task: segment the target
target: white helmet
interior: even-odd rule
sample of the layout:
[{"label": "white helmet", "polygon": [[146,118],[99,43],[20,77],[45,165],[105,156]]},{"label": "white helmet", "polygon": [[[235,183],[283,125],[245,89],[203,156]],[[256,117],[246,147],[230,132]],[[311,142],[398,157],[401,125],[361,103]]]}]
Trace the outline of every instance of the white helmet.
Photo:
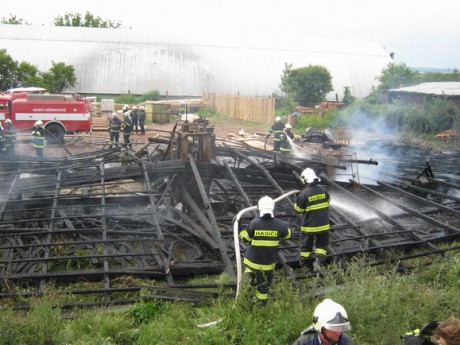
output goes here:
[{"label": "white helmet", "polygon": [[290,125],[289,123],[285,125],[286,130],[287,129],[291,129],[292,128],[291,123]]},{"label": "white helmet", "polygon": [[12,124],[12,120],[8,118],[8,119],[5,120],[5,124]]},{"label": "white helmet", "polygon": [[137,106],[133,106],[133,110],[137,109]]},{"label": "white helmet", "polygon": [[117,117],[117,113],[115,111],[112,115],[112,117]]},{"label": "white helmet", "polygon": [[322,180],[318,177],[317,177],[313,169],[309,168],[307,168],[303,170],[301,174],[301,180],[306,184],[308,184],[314,182],[315,178],[319,182]]},{"label": "white helmet", "polygon": [[140,106],[140,109],[143,110],[146,108],[144,106]]},{"label": "white helmet", "polygon": [[324,328],[334,332],[345,332],[351,330],[351,325],[348,319],[347,313],[343,306],[335,302],[330,299],[326,299],[317,305],[314,311],[313,318],[313,326],[317,332],[321,332],[321,330],[324,326]]},{"label": "white helmet", "polygon": [[40,120],[36,121],[34,124],[34,126],[37,126],[42,127],[43,125],[42,121]]},{"label": "white helmet", "polygon": [[125,110],[129,108],[128,104],[125,104],[122,109]]},{"label": "white helmet", "polygon": [[280,120],[281,122],[281,119],[278,115],[275,119],[275,121],[279,122]]},{"label": "white helmet", "polygon": [[275,203],[273,199],[268,196],[265,196],[261,198],[258,203],[258,208],[260,212],[260,217],[261,217],[266,214],[270,214],[273,218],[274,215],[273,210],[274,212]]}]

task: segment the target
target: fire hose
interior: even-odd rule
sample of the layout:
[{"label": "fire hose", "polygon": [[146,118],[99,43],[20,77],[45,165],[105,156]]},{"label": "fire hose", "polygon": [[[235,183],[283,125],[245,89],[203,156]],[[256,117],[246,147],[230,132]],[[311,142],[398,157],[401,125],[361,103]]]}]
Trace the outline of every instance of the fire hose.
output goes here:
[{"label": "fire hose", "polygon": [[[240,248],[239,241],[239,222],[243,214],[253,210],[257,210],[257,206],[251,206],[242,210],[234,217],[233,224],[233,232],[235,252],[237,273],[237,278],[235,302],[239,294],[242,280],[242,265]],[[283,199],[292,195],[300,192],[300,190],[293,190],[282,195],[275,199],[274,200],[275,203]],[[204,324],[196,325],[200,328],[205,328],[213,326],[223,321],[223,318],[219,319],[219,320]]]}]

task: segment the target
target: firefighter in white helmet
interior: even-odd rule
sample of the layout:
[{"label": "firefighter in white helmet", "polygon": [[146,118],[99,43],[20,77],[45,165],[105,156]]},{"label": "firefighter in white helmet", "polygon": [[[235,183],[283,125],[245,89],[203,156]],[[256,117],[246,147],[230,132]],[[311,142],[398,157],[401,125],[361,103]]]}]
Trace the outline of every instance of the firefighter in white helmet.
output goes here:
[{"label": "firefighter in white helmet", "polygon": [[43,157],[44,153],[45,141],[45,132],[44,130],[42,121],[39,120],[34,123],[32,131],[33,141],[33,146],[35,149],[37,156],[42,157]]},{"label": "firefighter in white helmet", "polygon": [[281,138],[284,132],[284,125],[281,121],[281,119],[278,115],[275,119],[275,123],[270,127],[269,133],[273,135],[274,139],[274,143],[273,152],[276,153],[280,153],[281,145],[282,138]]},{"label": "firefighter in white helmet", "polygon": [[132,144],[130,140],[130,137],[133,133],[133,125],[131,117],[129,112],[123,114],[123,120],[121,126],[121,130],[123,131],[124,145],[123,143],[124,148],[132,148]]},{"label": "firefighter in white helmet", "polygon": [[128,104],[124,104],[122,108],[122,113],[126,113],[129,109],[129,105]]},{"label": "firefighter in white helmet", "polygon": [[303,331],[298,339],[292,345],[354,345],[353,341],[347,334],[343,333],[351,330],[351,325],[345,308],[341,305],[329,299],[326,299],[319,303],[316,307],[313,314],[313,322],[311,326]]},{"label": "firefighter in white helmet", "polygon": [[11,118],[10,120],[9,118],[5,120],[5,142],[6,154],[9,156],[13,156],[15,153],[16,133],[16,130],[13,124]]},{"label": "firefighter in white helmet", "polygon": [[251,285],[256,287],[255,295],[258,301],[263,305],[267,303],[270,287],[272,283],[279,243],[281,239],[288,240],[291,236],[291,231],[285,223],[274,217],[274,209],[275,203],[273,199],[267,196],[263,196],[258,202],[259,215],[252,219],[246,227],[239,234],[240,238],[249,245],[246,250],[243,261],[246,267],[245,273],[248,274],[251,280]]},{"label": "firefighter in white helmet", "polygon": [[292,131],[292,127],[289,123],[284,126],[284,131],[282,135],[281,136],[281,140],[282,138],[280,149],[282,154],[283,153],[290,153],[291,151],[291,142],[294,138],[294,135]]},{"label": "firefighter in white helmet", "polygon": [[294,206],[295,211],[301,215],[300,260],[301,265],[313,271],[314,267],[313,258],[318,266],[325,264],[329,239],[330,220],[329,219],[329,206],[331,199],[329,194],[325,187],[319,185],[320,179],[311,168],[305,168],[301,174],[301,179],[305,187],[296,198]]},{"label": "firefighter in white helmet", "polygon": [[138,134],[139,126],[139,109],[136,107],[138,106],[133,106],[130,115],[130,117],[132,121],[133,129],[133,133],[135,129],[136,134]]},{"label": "firefighter in white helmet", "polygon": [[110,137],[109,143],[109,147],[111,148],[115,145],[116,147],[119,143],[119,135],[121,128],[122,122],[120,118],[121,117],[123,112],[119,110],[118,112],[112,114],[112,118],[109,121],[108,126],[108,130]]}]

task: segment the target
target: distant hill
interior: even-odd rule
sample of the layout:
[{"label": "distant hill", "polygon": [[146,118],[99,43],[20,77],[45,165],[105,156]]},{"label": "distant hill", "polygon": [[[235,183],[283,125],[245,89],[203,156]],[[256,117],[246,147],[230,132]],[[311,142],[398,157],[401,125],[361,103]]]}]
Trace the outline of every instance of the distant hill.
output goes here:
[{"label": "distant hill", "polygon": [[431,72],[444,73],[452,72],[455,70],[452,68],[443,68],[425,67],[410,67],[413,71],[417,71],[421,73],[427,73]]}]

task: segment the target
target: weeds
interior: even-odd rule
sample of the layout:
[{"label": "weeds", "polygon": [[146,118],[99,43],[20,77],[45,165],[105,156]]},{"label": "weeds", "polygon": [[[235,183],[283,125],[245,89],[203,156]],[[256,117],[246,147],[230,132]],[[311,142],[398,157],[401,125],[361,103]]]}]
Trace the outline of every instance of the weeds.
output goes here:
[{"label": "weeds", "polygon": [[[340,265],[332,264],[325,269],[323,278],[311,277],[297,282],[295,287],[282,271],[276,271],[271,297],[267,306],[261,307],[255,300],[252,288],[244,284],[237,300],[221,297],[208,303],[167,302],[159,300],[142,301],[122,310],[100,309],[79,311],[79,318],[61,319],[61,310],[55,306],[57,300],[50,298],[34,299],[29,312],[5,310],[0,313],[0,344],[177,344],[290,344],[297,338],[301,331],[310,325],[315,306],[324,298],[330,298],[345,306],[352,324],[350,335],[357,345],[364,344],[380,345],[401,344],[399,335],[416,328],[422,327],[430,321],[447,319],[451,315],[460,316],[460,295],[457,290],[460,283],[460,253],[452,251],[434,259],[431,265],[418,268],[406,274],[397,272],[397,265],[388,265],[385,271],[370,266],[366,256],[348,261],[346,271]],[[193,283],[226,283],[232,281],[228,274],[193,279]],[[219,320],[221,321],[210,328],[199,328],[198,325]]]}]

